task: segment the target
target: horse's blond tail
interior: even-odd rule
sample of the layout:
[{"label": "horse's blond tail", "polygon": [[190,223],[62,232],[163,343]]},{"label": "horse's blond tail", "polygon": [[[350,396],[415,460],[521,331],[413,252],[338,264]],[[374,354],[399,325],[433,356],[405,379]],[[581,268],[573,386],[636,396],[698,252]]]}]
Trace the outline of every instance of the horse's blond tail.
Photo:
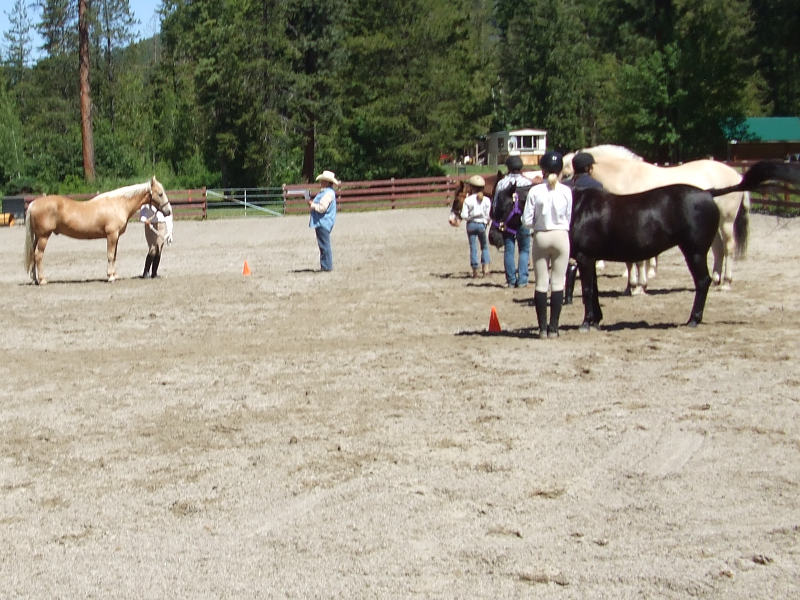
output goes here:
[{"label": "horse's blond tail", "polygon": [[35,235],[33,228],[33,216],[29,205],[25,220],[26,233],[25,238],[24,261],[26,272],[33,278],[34,260]]}]

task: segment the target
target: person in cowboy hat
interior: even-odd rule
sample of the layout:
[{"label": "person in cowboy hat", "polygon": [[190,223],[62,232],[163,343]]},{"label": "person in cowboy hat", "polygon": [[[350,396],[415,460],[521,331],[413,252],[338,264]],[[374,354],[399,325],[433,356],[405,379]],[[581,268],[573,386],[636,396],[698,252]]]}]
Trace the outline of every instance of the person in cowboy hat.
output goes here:
[{"label": "person in cowboy hat", "polygon": [[473,175],[466,181],[470,188],[470,192],[464,200],[460,218],[466,221],[466,230],[470,251],[470,261],[473,279],[478,277],[478,246],[480,246],[481,253],[480,260],[482,277],[488,273],[490,258],[487,235],[487,227],[489,223],[489,215],[491,203],[489,198],[484,195],[485,179],[479,175]]},{"label": "person in cowboy hat", "polygon": [[331,271],[333,267],[333,256],[330,236],[334,225],[337,211],[336,196],[333,186],[338,186],[340,182],[332,171],[325,170],[315,178],[320,184],[320,189],[313,200],[308,201],[310,213],[309,227],[315,230],[318,245],[320,253],[320,267],[322,271]]}]

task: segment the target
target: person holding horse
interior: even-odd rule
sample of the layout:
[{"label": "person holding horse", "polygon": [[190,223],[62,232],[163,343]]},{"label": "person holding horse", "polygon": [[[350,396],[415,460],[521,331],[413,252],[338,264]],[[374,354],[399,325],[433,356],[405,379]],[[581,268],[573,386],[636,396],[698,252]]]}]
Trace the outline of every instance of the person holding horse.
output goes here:
[{"label": "person holding horse", "polygon": [[[546,152],[539,163],[546,181],[531,188],[528,194],[522,221],[533,230],[533,255],[535,275],[535,286],[534,301],[539,329],[539,339],[554,338],[559,337],[559,320],[562,307],[566,273],[570,255],[569,229],[572,215],[572,190],[558,179],[563,167],[562,155],[555,152]],[[547,318],[547,297],[548,287],[551,291],[549,325]],[[552,264],[552,274],[548,268],[548,263]]]},{"label": "person holding horse", "polygon": [[140,220],[144,225],[145,239],[148,245],[148,250],[143,273],[140,278],[159,278],[158,272],[164,244],[171,245],[173,238],[173,214],[166,215],[157,207],[150,203],[144,203],[140,210]]},{"label": "person holding horse", "polygon": [[573,190],[582,189],[603,189],[602,183],[595,179],[592,175],[595,162],[594,157],[589,152],[577,152],[572,161],[574,174],[572,180],[572,186]]},{"label": "person holding horse", "polygon": [[489,272],[490,256],[488,244],[487,231],[490,216],[491,202],[484,194],[485,180],[479,175],[473,175],[467,181],[469,192],[464,201],[460,217],[466,221],[466,229],[470,251],[470,262],[473,278],[478,277],[478,246],[480,246],[481,258],[480,256],[481,273],[483,277]]},{"label": "person holding horse", "polygon": [[[531,180],[522,174],[523,162],[520,156],[512,155],[507,158],[506,163],[508,171],[505,177],[499,180],[495,188],[492,204],[491,216],[493,223],[493,227],[500,229],[503,237],[504,263],[507,287],[526,287],[529,279],[529,262],[531,243],[531,232],[520,219],[527,192],[533,184]],[[516,185],[517,194],[513,203],[509,206],[501,206],[499,201],[500,192],[512,185]],[[517,247],[519,252],[517,257]]]},{"label": "person holding horse", "polygon": [[309,227],[315,230],[316,237],[320,254],[320,267],[323,272],[330,272],[333,268],[333,256],[330,235],[334,226],[337,212],[336,194],[333,185],[339,186],[340,182],[332,171],[325,170],[315,178],[320,184],[320,189],[313,199],[308,201],[310,213]]},{"label": "person holding horse", "polygon": [[[583,189],[603,189],[603,185],[592,176],[593,166],[595,162],[593,157],[590,153],[584,152],[577,152],[572,160],[573,172],[573,178],[566,183],[575,191]],[[564,304],[567,305],[573,302],[574,289],[577,277],[578,271],[577,263],[571,259],[567,269],[564,294]]]}]

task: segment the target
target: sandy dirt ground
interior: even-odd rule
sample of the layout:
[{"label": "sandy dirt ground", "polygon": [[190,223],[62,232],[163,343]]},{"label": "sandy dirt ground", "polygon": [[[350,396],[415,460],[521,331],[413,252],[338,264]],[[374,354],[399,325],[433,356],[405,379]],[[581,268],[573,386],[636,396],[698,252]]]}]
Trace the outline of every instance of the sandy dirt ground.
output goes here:
[{"label": "sandy dirt ground", "polygon": [[[135,223],[120,241],[118,282],[105,283],[105,242],[52,238],[44,259],[49,286],[31,286],[22,267],[23,227],[0,228],[0,295],[3,315],[0,354],[0,597],[11,598],[788,598],[800,595],[800,221],[752,215],[749,257],[736,265],[732,291],[711,291],[702,326],[685,328],[693,296],[691,278],[677,250],[664,255],[647,297],[624,297],[620,264],[610,264],[600,279],[605,327],[588,335],[577,332],[582,316],[579,285],[575,304],[564,308],[560,340],[535,340],[533,289],[504,289],[501,255],[493,249],[493,273],[485,279],[470,279],[465,231],[447,226],[447,208],[378,213],[341,214],[333,234],[335,272],[319,273],[316,242],[305,217],[178,222],[158,280],[138,279],[145,255],[144,231]],[[491,307],[496,306],[503,332],[487,333]],[[246,260],[253,275],[241,275]]]}]

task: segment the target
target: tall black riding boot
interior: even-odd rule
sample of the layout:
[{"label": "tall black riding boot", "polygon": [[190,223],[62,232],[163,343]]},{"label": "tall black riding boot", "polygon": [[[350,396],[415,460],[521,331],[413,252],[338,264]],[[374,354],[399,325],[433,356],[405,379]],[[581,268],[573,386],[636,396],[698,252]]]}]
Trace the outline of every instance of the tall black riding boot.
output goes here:
[{"label": "tall black riding boot", "polygon": [[544,340],[547,336],[547,293],[536,291],[534,294],[534,302],[536,311],[539,330],[538,337]]},{"label": "tall black riding boot", "polygon": [[152,272],[151,276],[152,278],[156,278],[158,277],[157,273],[160,261],[161,255],[157,255],[153,257],[152,266]]},{"label": "tall black riding boot", "polygon": [[558,337],[558,331],[560,315],[563,302],[564,291],[560,291],[558,292],[552,292],[550,304],[550,321],[548,329],[548,337],[553,338]]},{"label": "tall black riding boot", "polygon": [[146,257],[145,265],[143,273],[141,277],[145,278],[149,276],[149,271],[150,271],[153,260],[153,256],[149,254]]},{"label": "tall black riding boot", "polygon": [[568,266],[566,277],[564,295],[564,305],[572,304],[573,300],[573,294],[577,276],[578,266],[575,264],[570,263]]}]

